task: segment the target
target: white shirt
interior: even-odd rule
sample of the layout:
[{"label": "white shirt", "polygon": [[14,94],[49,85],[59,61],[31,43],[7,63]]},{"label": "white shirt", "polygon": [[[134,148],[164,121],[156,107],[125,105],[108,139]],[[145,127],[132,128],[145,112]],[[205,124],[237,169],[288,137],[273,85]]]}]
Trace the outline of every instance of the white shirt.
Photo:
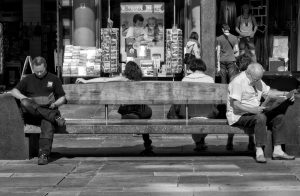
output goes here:
[{"label": "white shirt", "polygon": [[[199,117],[214,118],[215,116],[215,114],[214,113],[216,109],[214,105],[210,104],[191,104],[189,107],[189,116],[194,117]],[[190,82],[209,83],[214,83],[214,79],[210,76],[203,73],[204,72],[197,71],[187,76],[182,79],[182,82]]]},{"label": "white shirt", "polygon": [[237,100],[237,101],[241,102],[242,105],[248,107],[258,107],[260,104],[261,96],[265,97],[269,94],[270,87],[268,86],[261,80],[254,86],[250,85],[250,81],[247,76],[245,72],[242,72],[238,75],[229,83],[228,90],[227,110],[226,115],[229,125],[231,125],[237,122],[242,115],[247,113],[247,112],[236,109],[233,106],[233,100]]}]

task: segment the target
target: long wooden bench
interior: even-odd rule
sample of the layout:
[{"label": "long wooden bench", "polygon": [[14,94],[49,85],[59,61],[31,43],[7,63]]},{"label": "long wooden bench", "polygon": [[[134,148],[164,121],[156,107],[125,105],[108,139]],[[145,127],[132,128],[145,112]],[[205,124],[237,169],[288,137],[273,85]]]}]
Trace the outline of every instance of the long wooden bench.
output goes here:
[{"label": "long wooden bench", "polygon": [[[121,119],[112,119],[108,118],[108,109],[109,105],[129,104],[141,104],[156,105],[186,104],[186,111],[195,104],[226,104],[227,100],[227,85],[223,84],[194,83],[180,82],[152,82],[117,82],[90,84],[71,84],[63,86],[68,100],[68,104],[83,105],[88,105],[93,104],[100,105],[105,105],[105,118],[101,119],[91,119],[84,117],[77,119],[66,119],[66,129],[63,133],[70,134],[126,134],[139,133],[162,134],[195,134],[199,133],[218,134],[226,134],[230,133],[239,134],[244,134],[248,131],[235,127],[228,126],[226,119],[215,119],[203,120],[199,119],[195,120],[187,119],[174,120],[168,119],[155,119],[154,115],[152,119],[143,120]],[[19,154],[13,157],[16,159],[22,159],[36,156],[38,144],[39,128],[34,126],[25,126],[24,132],[21,130],[18,131],[25,133],[25,140],[13,141],[11,145],[15,146],[19,146]],[[8,95],[4,96],[0,95],[0,102],[5,101],[14,107],[14,112],[17,112],[15,100]],[[20,123],[20,117],[16,117],[15,122]],[[13,149],[9,151],[7,154],[14,153]],[[10,155],[3,158],[10,159]],[[5,122],[0,121],[0,125]]]}]

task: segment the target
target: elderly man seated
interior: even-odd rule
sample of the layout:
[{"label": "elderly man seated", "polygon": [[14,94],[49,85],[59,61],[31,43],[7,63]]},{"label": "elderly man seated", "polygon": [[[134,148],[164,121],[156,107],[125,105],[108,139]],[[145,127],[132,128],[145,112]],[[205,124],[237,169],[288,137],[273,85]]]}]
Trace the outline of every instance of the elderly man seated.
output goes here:
[{"label": "elderly man seated", "polygon": [[[282,128],[284,114],[287,108],[294,100],[294,90],[290,92],[287,92],[272,90],[261,80],[263,75],[264,69],[259,63],[251,63],[246,70],[242,72],[231,81],[228,87],[229,93],[227,104],[227,110],[226,114],[229,124],[233,126],[238,126],[248,128],[253,128],[256,142],[256,161],[260,163],[266,163],[266,160],[264,156],[263,148],[267,143],[267,126],[272,132],[272,136],[274,148],[272,159],[283,160],[292,160],[296,158],[287,154],[283,151],[281,145],[286,143],[285,132]],[[284,95],[285,100],[281,104],[276,107],[269,108],[261,106],[260,103],[261,97],[267,98],[276,98]]]}]

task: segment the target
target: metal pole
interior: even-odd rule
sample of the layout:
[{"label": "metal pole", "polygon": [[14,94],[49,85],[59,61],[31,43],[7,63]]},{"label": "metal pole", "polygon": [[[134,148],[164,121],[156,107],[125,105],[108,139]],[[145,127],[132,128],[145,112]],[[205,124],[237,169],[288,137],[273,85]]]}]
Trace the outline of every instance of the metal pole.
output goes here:
[{"label": "metal pole", "polygon": [[186,125],[188,125],[188,104],[185,104],[186,114]]},{"label": "metal pole", "polygon": [[174,6],[173,4],[174,8],[173,7],[174,11],[173,10],[174,14],[173,18],[174,22],[173,20],[174,23],[173,26],[175,26],[176,22],[176,0],[174,0]]},{"label": "metal pole", "polygon": [[110,0],[108,0],[108,17],[110,20],[110,14],[111,16],[110,11]]},{"label": "metal pole", "polygon": [[107,126],[108,124],[108,106],[109,105],[105,104],[105,120]]}]

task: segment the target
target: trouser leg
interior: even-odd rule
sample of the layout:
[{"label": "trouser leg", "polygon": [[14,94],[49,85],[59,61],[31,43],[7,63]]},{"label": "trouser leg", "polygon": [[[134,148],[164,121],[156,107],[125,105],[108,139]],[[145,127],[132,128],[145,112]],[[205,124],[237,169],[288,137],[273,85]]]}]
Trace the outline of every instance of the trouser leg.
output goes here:
[{"label": "trouser leg", "polygon": [[22,111],[26,113],[28,113],[34,116],[39,117],[43,119],[45,119],[53,123],[56,123],[55,118],[59,116],[60,116],[60,111],[59,113],[58,109],[51,109],[42,107],[35,103],[33,100],[29,99],[22,99],[21,103]]},{"label": "trouser leg", "polygon": [[233,77],[237,75],[239,73],[238,68],[235,62],[231,62],[229,63],[228,63],[227,67],[228,71],[228,75],[229,83],[233,78]]},{"label": "trouser leg", "polygon": [[46,120],[42,119],[44,120],[41,120],[41,131],[39,143],[39,153],[44,153],[48,155],[51,153],[52,146],[54,133],[55,129],[54,125],[50,122]]},{"label": "trouser leg", "polygon": [[[150,135],[148,134],[142,134],[143,142],[144,140],[144,145],[145,149],[153,148],[151,147],[152,141],[150,138]],[[138,115],[134,114],[125,114],[127,115],[122,115],[122,119],[140,119],[140,117]]]},{"label": "trouser leg", "polygon": [[225,63],[224,62],[220,62],[220,71],[221,83],[224,84],[228,84],[227,73],[227,68]]},{"label": "trouser leg", "polygon": [[204,143],[205,141],[205,137],[208,135],[206,134],[192,134],[192,139],[193,139],[195,143],[200,143],[198,142]]},{"label": "trouser leg", "polygon": [[145,150],[146,149],[152,149],[151,143],[152,145],[152,140],[150,139],[150,135],[148,134],[142,134],[143,139],[144,143]]},{"label": "trouser leg", "polygon": [[265,114],[259,113],[261,114],[249,114],[241,116],[239,120],[233,125],[235,126],[239,126],[247,128],[253,128],[256,142],[256,147],[262,147],[266,145],[267,145],[267,129],[266,124],[267,126],[267,118]]},{"label": "trouser leg", "polygon": [[278,115],[269,122],[269,126],[271,127],[272,133],[272,137],[273,145],[278,145],[285,144],[286,142],[286,136],[284,130],[281,128],[283,124],[284,115],[283,114],[279,114],[281,115]]}]

